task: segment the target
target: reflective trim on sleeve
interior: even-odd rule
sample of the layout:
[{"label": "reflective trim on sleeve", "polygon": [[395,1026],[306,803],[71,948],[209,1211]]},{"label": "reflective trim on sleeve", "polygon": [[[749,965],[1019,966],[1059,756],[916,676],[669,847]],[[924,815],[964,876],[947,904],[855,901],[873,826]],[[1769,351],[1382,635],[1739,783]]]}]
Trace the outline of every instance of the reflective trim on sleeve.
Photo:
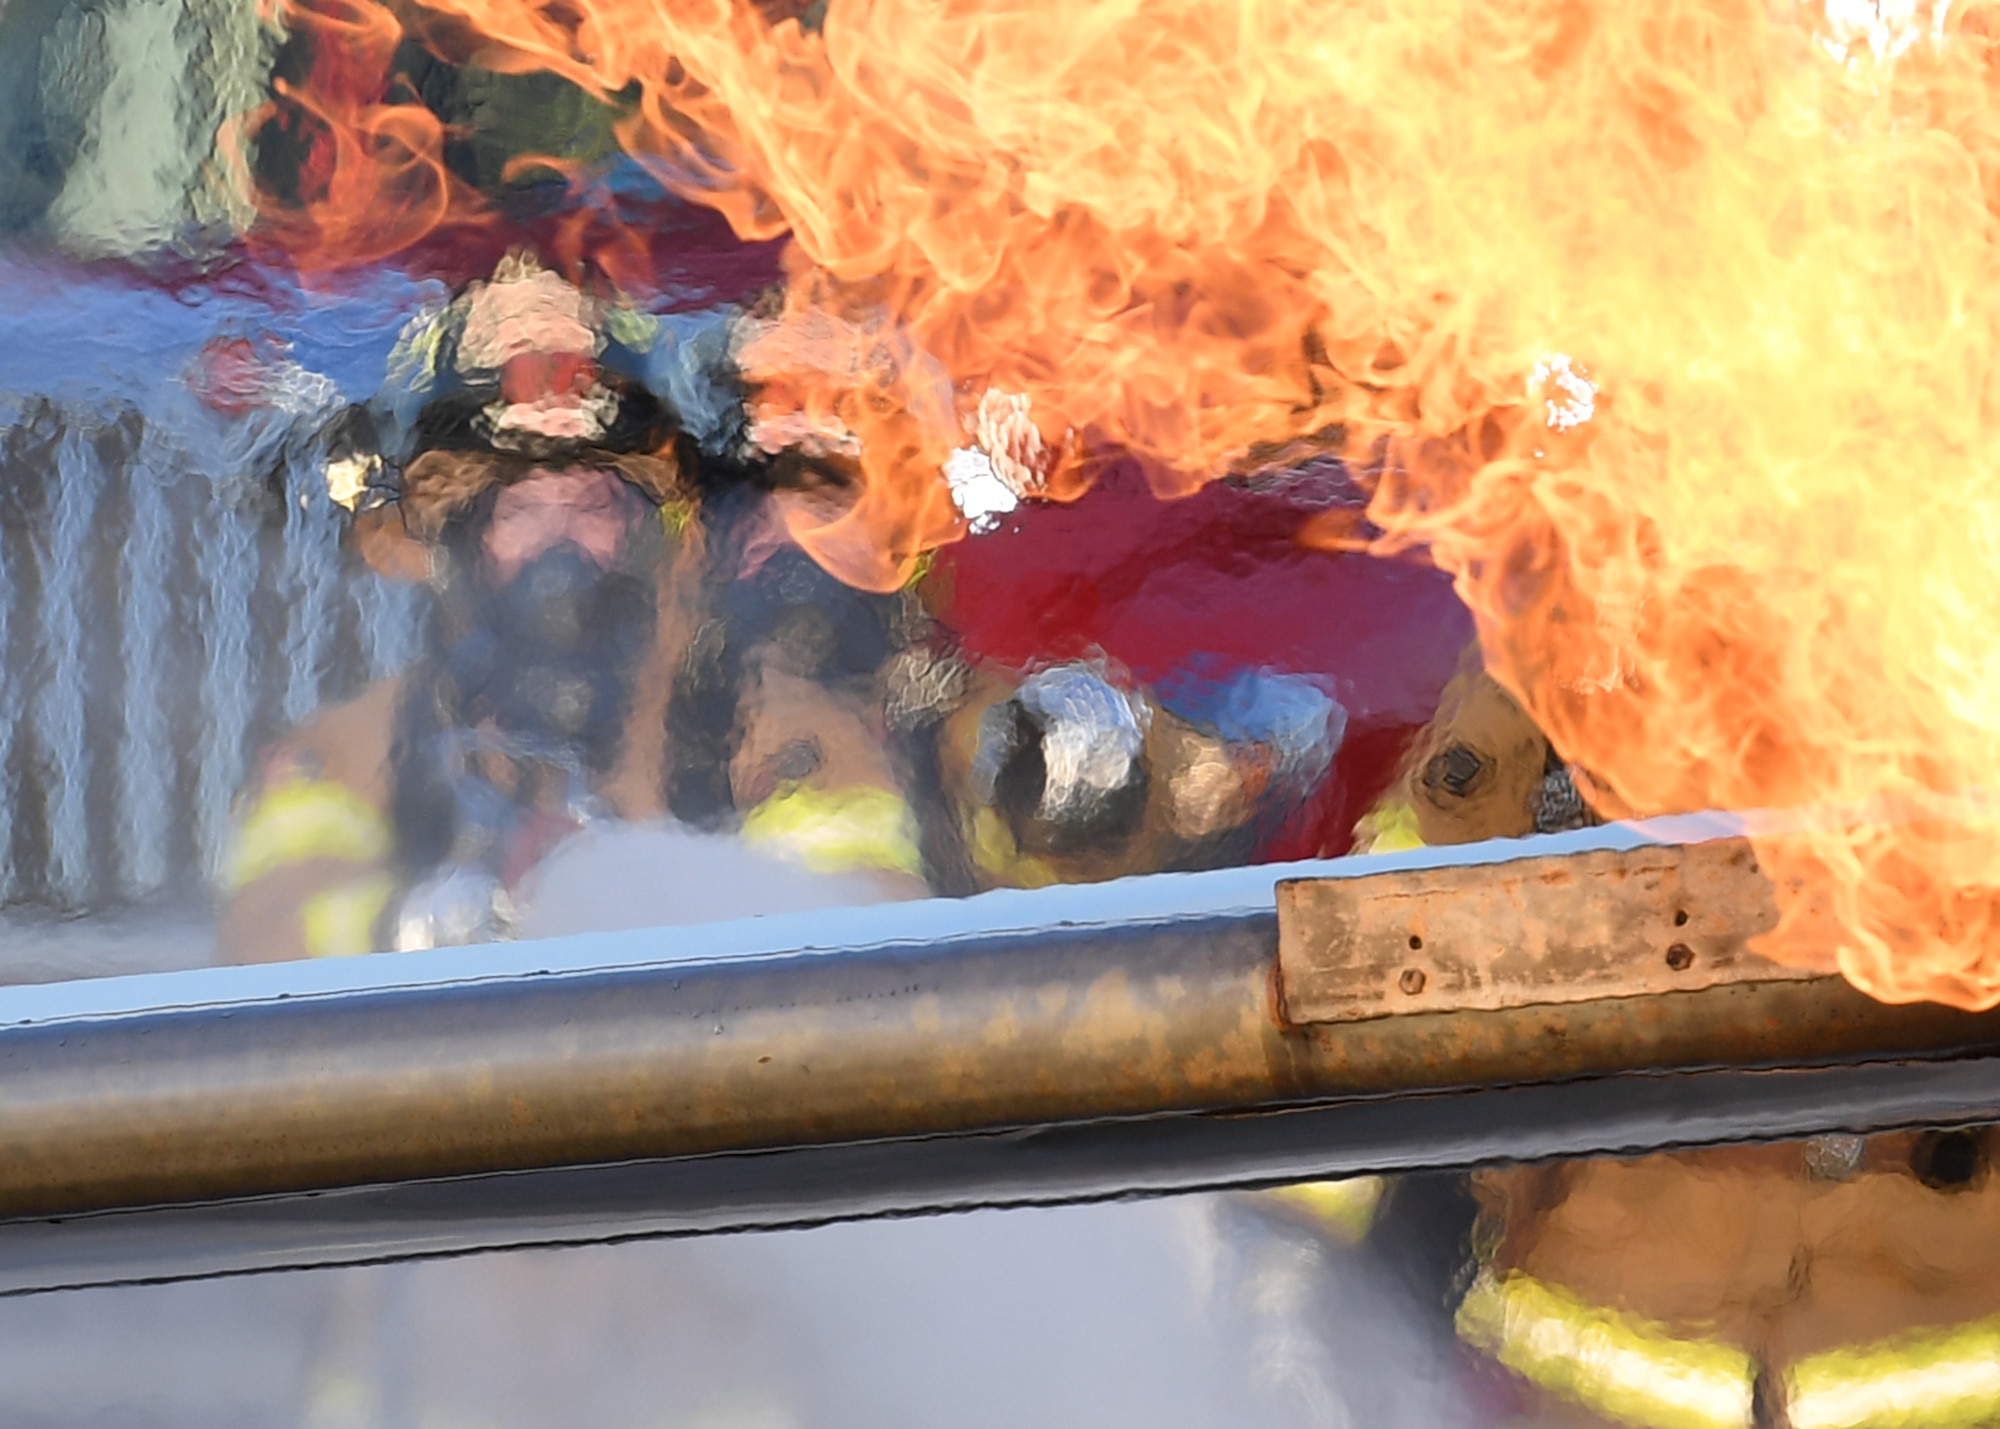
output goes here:
[{"label": "reflective trim on sleeve", "polygon": [[1393,790],[1357,822],[1353,831],[1353,852],[1357,854],[1378,854],[1407,851],[1424,847],[1414,805],[1397,791]]},{"label": "reflective trim on sleeve", "polygon": [[1748,1354],[1717,1342],[1676,1338],[1651,1321],[1592,1306],[1572,1293],[1519,1272],[1497,1277],[1489,1272],[1479,1275],[1456,1313],[1459,1337],[1543,1389],[1604,1416],[1639,1429],[1750,1429],[1755,1368]]},{"label": "reflective trim on sleeve", "polygon": [[290,779],[268,788],[256,801],[237,830],[224,871],[224,886],[234,891],[280,869],[315,859],[335,859],[359,863],[381,863],[391,855],[393,835],[385,814],[349,787],[331,780]]},{"label": "reflective trim on sleeve", "polygon": [[746,815],[741,833],[747,843],[798,862],[821,874],[883,869],[921,878],[923,869],[914,814],[904,800],[892,791],[870,785],[832,790],[799,787],[773,795]]},{"label": "reflective trim on sleeve", "polygon": [[1871,1346],[1828,1351],[1800,1360],[1784,1375],[1790,1429],[1966,1429],[2000,1423],[2000,1317],[1955,1329],[1917,1333]]},{"label": "reflective trim on sleeve", "polygon": [[311,896],[301,908],[301,923],[308,956],[316,958],[362,955],[380,950],[376,934],[381,917],[396,889],[396,879],[385,873],[361,878]]},{"label": "reflective trim on sleeve", "polygon": [[973,812],[970,847],[975,863],[984,872],[1005,885],[1031,889],[1049,886],[1062,881],[1056,871],[1041,859],[1020,853],[1013,835],[1000,815],[989,806],[980,805]]}]

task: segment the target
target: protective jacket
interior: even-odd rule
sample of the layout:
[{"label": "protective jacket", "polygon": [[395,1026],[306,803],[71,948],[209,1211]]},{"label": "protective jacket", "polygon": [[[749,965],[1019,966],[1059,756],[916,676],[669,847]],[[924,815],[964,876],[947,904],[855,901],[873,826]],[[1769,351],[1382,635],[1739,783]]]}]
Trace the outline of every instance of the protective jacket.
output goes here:
[{"label": "protective jacket", "polygon": [[[2000,1422],[2000,1181],[1988,1174],[1992,1135],[1985,1130],[1807,1141],[1481,1171],[1473,1179],[1480,1210],[1474,1270],[1455,1317],[1465,1347],[1504,1369],[1515,1390],[1512,1423],[1543,1425],[1617,1425],[1643,1429],[1957,1429]],[[1454,682],[1372,827],[1382,843],[1457,843],[1561,828],[1587,818],[1567,771],[1521,708],[1483,673],[1471,668]]]}]

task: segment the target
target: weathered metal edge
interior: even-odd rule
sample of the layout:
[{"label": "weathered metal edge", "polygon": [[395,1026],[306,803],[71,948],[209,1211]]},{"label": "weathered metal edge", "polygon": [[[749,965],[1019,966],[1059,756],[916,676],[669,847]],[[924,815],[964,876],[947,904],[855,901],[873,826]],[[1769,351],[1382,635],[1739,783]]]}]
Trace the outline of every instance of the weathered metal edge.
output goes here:
[{"label": "weathered metal edge", "polygon": [[1276,882],[1288,878],[1340,878],[1442,867],[1485,867],[1529,857],[1689,843],[1734,835],[1741,825],[1732,815],[1708,814],[1593,827],[1559,834],[1332,859],[1129,877],[1103,883],[992,892],[965,899],[939,899],[753,918],[718,924],[636,930],[380,956],[234,966],[0,987],[0,1028],[200,1009],[240,1009],[261,1004],[587,975],[679,964],[820,954],[831,956],[893,944],[939,946],[957,940],[1063,927],[1117,926],[1270,912]]},{"label": "weathered metal edge", "polygon": [[0,1029],[0,1213],[25,1217],[622,1161],[969,1134],[1200,1112],[1249,1112],[1324,1100],[1513,1085],[1634,1072],[1793,1065],[2000,1047],[2000,1016],[1876,1004],[1840,983],[1747,984],[1680,994],[1476,1013],[1439,1013],[1291,1030],[1275,1011],[1276,914],[1268,912],[1116,927],[1048,928],[925,947],[890,946],[825,956],[637,968],[570,977],[426,988]]},{"label": "weathered metal edge", "polygon": [[1750,941],[1777,924],[1776,899],[1747,839],[1731,838],[1678,847],[1645,847],[1527,858],[1493,867],[1390,870],[1350,879],[1286,878],[1276,887],[1282,1013],[1295,1026],[1444,1011],[1486,1011],[1698,990],[1725,985],[1804,980],[1823,975],[1770,962],[1750,950]]}]

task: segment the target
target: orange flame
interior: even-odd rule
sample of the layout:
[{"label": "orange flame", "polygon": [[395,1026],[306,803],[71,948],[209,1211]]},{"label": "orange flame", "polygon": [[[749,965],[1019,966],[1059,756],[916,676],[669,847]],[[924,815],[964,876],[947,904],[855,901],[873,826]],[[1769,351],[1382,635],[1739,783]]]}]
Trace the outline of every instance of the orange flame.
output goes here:
[{"label": "orange flame", "polygon": [[[676,190],[722,210],[745,238],[790,231],[798,253],[787,314],[804,327],[834,315],[856,336],[817,370],[783,365],[800,344],[774,340],[751,354],[751,375],[783,381],[813,424],[851,431],[865,478],[858,506],[828,527],[795,522],[794,534],[849,581],[878,588],[900,584],[923,551],[963,531],[938,475],[989,390],[1024,396],[1056,465],[1040,476],[1052,495],[1073,494],[1085,483],[1069,433],[1087,430],[1157,458],[1162,491],[1189,491],[1254,442],[1312,431],[1353,414],[1333,353],[1365,380],[1383,340],[1379,312],[1332,314],[1322,283],[1331,233],[1312,234],[1319,205],[1286,197],[1286,172],[1336,163],[1305,128],[1287,138],[1293,153],[1271,152],[1264,119],[1203,115],[1212,95],[1255,83],[1310,17],[1306,6],[1228,44],[1228,7],[1206,0],[1132,4],[1070,18],[1052,4],[984,6],[893,3],[830,8],[822,34],[729,0],[660,7],[638,0],[537,4],[505,0],[434,0],[433,38],[472,61],[501,71],[545,67],[605,97],[637,95],[620,139]],[[1163,76],[1186,105],[1187,132],[1160,123],[1146,85]],[[1313,97],[1294,75],[1292,109]]]},{"label": "orange flame", "polygon": [[[1787,907],[1767,952],[1843,972],[1878,997],[2000,1003],[2000,819],[1981,795],[2000,767],[2000,367],[2000,133],[1989,0],[1817,0],[833,0],[819,33],[736,0],[429,0],[427,23],[491,68],[548,69],[629,106],[620,138],[673,188],[722,210],[743,236],[794,236],[787,314],[745,356],[815,423],[856,436],[866,484],[852,510],[793,518],[802,540],[851,581],[893,585],[924,549],[960,531],[938,473],[988,391],[1023,400],[1049,452],[1091,432],[1150,457],[1165,492],[1191,489],[1267,444],[1319,440],[1373,473],[1379,550],[1429,548],[1477,615],[1487,658],[1618,814],[1767,806],[1837,811],[1809,833],[1760,840]],[[1807,918],[1803,885],[1830,889],[1833,932]],[[1066,456],[1049,489],[1074,492],[1089,473]]]},{"label": "orange flame", "polygon": [[371,0],[284,0],[280,13],[285,24],[310,36],[310,71],[302,84],[274,79],[274,100],[244,120],[242,131],[261,136],[269,126],[289,130],[297,149],[296,195],[288,203],[261,196],[259,237],[276,244],[305,270],[374,262],[400,253],[447,222],[476,224],[486,217],[480,199],[448,170],[441,155],[445,128],[431,111],[413,99],[390,103],[393,58],[404,32],[390,11]]}]

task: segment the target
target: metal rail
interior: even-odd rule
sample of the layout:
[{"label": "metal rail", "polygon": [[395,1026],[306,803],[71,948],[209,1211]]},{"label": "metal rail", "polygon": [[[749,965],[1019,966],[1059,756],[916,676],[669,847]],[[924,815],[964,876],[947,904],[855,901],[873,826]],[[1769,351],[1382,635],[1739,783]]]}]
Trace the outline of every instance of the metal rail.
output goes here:
[{"label": "metal rail", "polygon": [[1833,980],[1746,983],[1649,996],[1287,1027],[1277,1013],[1275,881],[1480,863],[1718,832],[1687,822],[1363,860],[1126,880],[1117,884],[330,964],[215,970],[0,992],[0,1216],[0,1291],[511,1246],[795,1224],[856,1216],[1165,1192],[1362,1171],[2000,1117],[2000,1017],[1876,1004]]}]

